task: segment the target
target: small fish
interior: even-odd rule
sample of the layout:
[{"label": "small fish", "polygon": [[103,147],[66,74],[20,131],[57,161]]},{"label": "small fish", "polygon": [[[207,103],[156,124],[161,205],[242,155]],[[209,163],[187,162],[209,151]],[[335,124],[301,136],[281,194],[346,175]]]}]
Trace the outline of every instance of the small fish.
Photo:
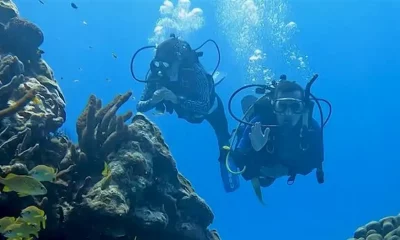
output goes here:
[{"label": "small fish", "polygon": [[106,162],[104,162],[104,170],[102,171],[102,175],[103,177],[101,181],[101,188],[102,190],[106,189],[109,185],[111,181],[111,170]]},{"label": "small fish", "polygon": [[71,7],[75,9],[78,9],[78,7],[75,3],[71,2]]},{"label": "small fish", "polygon": [[33,103],[37,105],[42,104],[42,103],[41,99],[37,96],[35,96],[32,100]]},{"label": "small fish", "polygon": [[4,233],[4,230],[10,225],[14,223],[15,223],[16,220],[15,217],[4,217],[0,219],[0,233]]},{"label": "small fish", "polygon": [[30,175],[37,180],[41,182],[47,182],[45,181],[51,182],[55,182],[58,170],[48,166],[44,165],[38,165],[29,171],[29,175]]},{"label": "small fish", "polygon": [[112,56],[116,59],[119,57],[114,53],[112,53]]},{"label": "small fish", "polygon": [[91,46],[89,46],[89,49],[93,49],[93,47]]},{"label": "small fish", "polygon": [[10,238],[17,238],[15,239],[22,238],[29,238],[31,234],[32,235],[34,235],[37,239],[38,237],[38,232],[40,231],[40,227],[36,224],[27,223],[22,221],[20,221],[15,223],[8,226],[5,230],[3,234],[5,237]]},{"label": "small fish", "polygon": [[41,0],[38,1],[42,4],[46,4]]},{"label": "small fish", "polygon": [[0,178],[0,183],[4,185],[3,192],[9,192],[13,191],[17,192],[19,197],[23,197],[31,195],[34,196],[39,195],[43,195],[47,194],[47,190],[44,185],[40,183],[41,182],[32,177],[27,175],[18,175],[11,173],[10,173],[4,178]]},{"label": "small fish", "polygon": [[81,22],[85,25],[87,25],[87,22],[85,21]]},{"label": "small fish", "polygon": [[76,79],[72,81],[75,83],[80,82],[78,81],[80,80]]},{"label": "small fish", "polygon": [[60,80],[63,80],[65,78],[61,77]]},{"label": "small fish", "polygon": [[45,53],[44,50],[38,49],[37,51],[37,55],[38,53],[40,55]]},{"label": "small fish", "polygon": [[35,206],[29,206],[21,211],[21,216],[22,220],[28,223],[38,224],[39,228],[41,223],[42,229],[45,229],[46,227],[46,222],[47,218],[44,211],[40,209]]}]

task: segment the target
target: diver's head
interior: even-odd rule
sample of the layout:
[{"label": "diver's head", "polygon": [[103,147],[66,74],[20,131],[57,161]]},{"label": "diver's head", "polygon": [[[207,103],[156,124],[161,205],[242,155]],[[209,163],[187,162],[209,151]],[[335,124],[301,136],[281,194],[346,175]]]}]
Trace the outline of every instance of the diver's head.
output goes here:
[{"label": "diver's head", "polygon": [[150,66],[152,73],[157,75],[161,77],[166,77],[175,82],[178,78],[179,69],[182,63],[186,60],[186,56],[190,50],[192,51],[191,47],[186,42],[179,39],[175,37],[171,37],[163,42],[157,47],[155,56],[153,60],[151,61]]},{"label": "diver's head", "polygon": [[300,120],[303,114],[306,109],[304,95],[304,91],[302,87],[296,83],[284,80],[280,82],[276,88],[272,101],[272,105],[275,113],[277,117],[278,124],[281,125],[291,127],[295,126]]}]

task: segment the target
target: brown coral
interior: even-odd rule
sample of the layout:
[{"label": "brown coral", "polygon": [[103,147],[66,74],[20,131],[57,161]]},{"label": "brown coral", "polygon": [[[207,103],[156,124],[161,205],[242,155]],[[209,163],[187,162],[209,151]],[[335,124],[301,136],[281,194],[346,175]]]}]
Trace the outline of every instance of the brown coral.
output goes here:
[{"label": "brown coral", "polygon": [[15,55],[24,62],[29,60],[33,60],[37,61],[41,55],[38,50],[39,46],[43,43],[44,37],[42,31],[34,24],[24,19],[18,17],[14,17],[5,25],[4,34],[3,32],[4,38],[2,41],[3,48],[9,50],[7,51]]},{"label": "brown coral", "polygon": [[19,13],[16,5],[10,0],[0,0],[0,23],[7,23],[10,19],[19,15]]},{"label": "brown coral", "polygon": [[119,95],[109,104],[103,107],[100,99],[97,99],[94,95],[90,96],[89,101],[85,109],[77,121],[77,128],[78,140],[80,148],[87,156],[90,159],[96,160],[96,159],[107,156],[108,154],[112,152],[119,141],[123,141],[128,135],[128,127],[123,123],[126,121],[132,116],[132,112],[129,112],[122,116],[116,116],[116,113],[121,106],[129,99],[132,94],[133,93],[129,92],[123,95]]},{"label": "brown coral", "polygon": [[[76,238],[74,234],[83,232],[75,222],[91,222],[93,230],[90,237],[95,237],[103,235],[112,235],[117,232],[130,236],[136,236],[140,239],[188,239],[199,240],[218,239],[218,234],[208,231],[207,227],[212,223],[214,216],[208,205],[194,191],[189,181],[180,174],[159,129],[147,118],[141,114],[135,115],[128,126],[124,122],[130,118],[130,113],[120,116],[115,115],[117,111],[127,100],[132,93],[129,92],[123,95],[119,95],[108,105],[101,107],[101,101],[92,95],[85,109],[77,122],[77,130],[79,138],[79,149],[71,146],[63,161],[64,168],[70,164],[77,164],[77,171],[80,176],[91,175],[92,183],[88,192],[83,198],[75,198],[76,204],[64,211],[69,238]],[[100,173],[104,161],[108,162],[111,172],[112,182],[103,189]],[[78,155],[83,153],[87,157],[84,163],[77,159]],[[106,142],[113,142],[109,147]],[[74,190],[78,184],[74,183]],[[101,228],[93,226],[105,226]]]},{"label": "brown coral", "polygon": [[391,216],[383,218],[378,221],[372,221],[368,223],[364,226],[358,228],[355,232],[353,238],[347,240],[400,240],[400,214],[396,216]]}]

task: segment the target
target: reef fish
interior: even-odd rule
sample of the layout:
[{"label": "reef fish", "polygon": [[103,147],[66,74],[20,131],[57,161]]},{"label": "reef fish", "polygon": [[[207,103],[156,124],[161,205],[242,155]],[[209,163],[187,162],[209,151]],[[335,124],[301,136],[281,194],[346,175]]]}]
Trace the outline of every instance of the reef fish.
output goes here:
[{"label": "reef fish", "polygon": [[43,230],[46,226],[46,222],[47,218],[44,211],[35,206],[28,206],[28,207],[22,210],[21,212],[21,216],[22,220],[28,223],[33,223],[39,225],[41,224]]},{"label": "reef fish", "polygon": [[17,221],[17,222],[8,226],[5,230],[3,234],[5,237],[9,238],[13,238],[17,239],[22,238],[29,238],[31,234],[32,235],[34,235],[37,239],[38,237],[38,232],[40,231],[40,227],[36,224],[27,223],[22,221]]},{"label": "reef fish", "polygon": [[74,3],[72,1],[71,6],[72,8],[77,9],[78,9],[78,6]]},{"label": "reef fish", "polygon": [[38,165],[29,171],[29,175],[30,175],[37,180],[43,182],[47,182],[45,181],[52,182],[56,182],[57,170],[51,167],[44,165]]},{"label": "reef fish", "polygon": [[17,192],[20,197],[22,197],[30,195],[34,196],[37,195],[43,195],[47,194],[47,190],[44,185],[40,183],[41,182],[32,177],[27,175],[18,175],[11,173],[10,173],[4,178],[0,178],[0,183],[4,185],[3,192],[9,192],[13,191]]},{"label": "reef fish", "polygon": [[103,178],[101,181],[101,189],[103,190],[108,187],[111,181],[111,170],[106,162],[104,164],[104,168],[102,172]]},{"label": "reef fish", "polygon": [[4,217],[0,219],[0,233],[3,233],[6,228],[7,227],[12,224],[15,223],[16,220],[15,217]]}]

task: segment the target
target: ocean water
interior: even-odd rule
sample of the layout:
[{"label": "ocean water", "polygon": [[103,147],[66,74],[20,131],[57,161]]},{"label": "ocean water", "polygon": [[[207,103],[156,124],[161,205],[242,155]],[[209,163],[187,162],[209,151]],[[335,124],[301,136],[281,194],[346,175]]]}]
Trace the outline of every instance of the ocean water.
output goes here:
[{"label": "ocean water", "polygon": [[[400,9],[400,2],[395,0],[331,0],[323,1],[301,0],[296,1],[274,0],[213,0],[172,1],[173,6],[161,0],[73,0],[79,9],[72,9],[69,1],[43,0],[44,4],[34,0],[14,0],[23,16],[38,25],[44,32],[43,56],[53,69],[66,98],[68,119],[64,127],[75,137],[75,122],[91,93],[107,102],[117,94],[132,90],[135,96],[120,111],[133,110],[144,86],[131,78],[129,65],[133,52],[145,45],[158,43],[174,32],[188,40],[193,47],[208,39],[214,39],[219,45],[221,52],[220,71],[228,77],[217,89],[226,106],[232,92],[247,83],[262,83],[276,78],[282,73],[304,85],[314,72],[320,75],[313,87],[314,95],[330,100],[333,107],[333,115],[325,130],[325,183],[319,186],[313,174],[298,177],[294,185],[288,186],[285,179],[280,179],[271,187],[263,190],[266,206],[260,205],[249,182],[242,181],[239,191],[229,194],[225,193],[220,182],[217,143],[212,128],[206,124],[193,125],[169,115],[158,116],[147,114],[161,129],[180,170],[192,183],[198,194],[206,200],[215,213],[215,220],[212,227],[217,229],[224,240],[255,239],[288,239],[327,240],[348,239],[357,227],[375,219],[399,213],[399,134],[400,105],[398,99],[400,88],[399,55],[400,20],[396,17]],[[217,54],[212,45],[205,45],[202,62],[210,72],[216,64]],[[138,76],[144,76],[153,52],[149,51],[138,56],[135,66]],[[235,100],[233,110],[240,115],[239,100]],[[238,124],[228,115],[231,130]]]}]

